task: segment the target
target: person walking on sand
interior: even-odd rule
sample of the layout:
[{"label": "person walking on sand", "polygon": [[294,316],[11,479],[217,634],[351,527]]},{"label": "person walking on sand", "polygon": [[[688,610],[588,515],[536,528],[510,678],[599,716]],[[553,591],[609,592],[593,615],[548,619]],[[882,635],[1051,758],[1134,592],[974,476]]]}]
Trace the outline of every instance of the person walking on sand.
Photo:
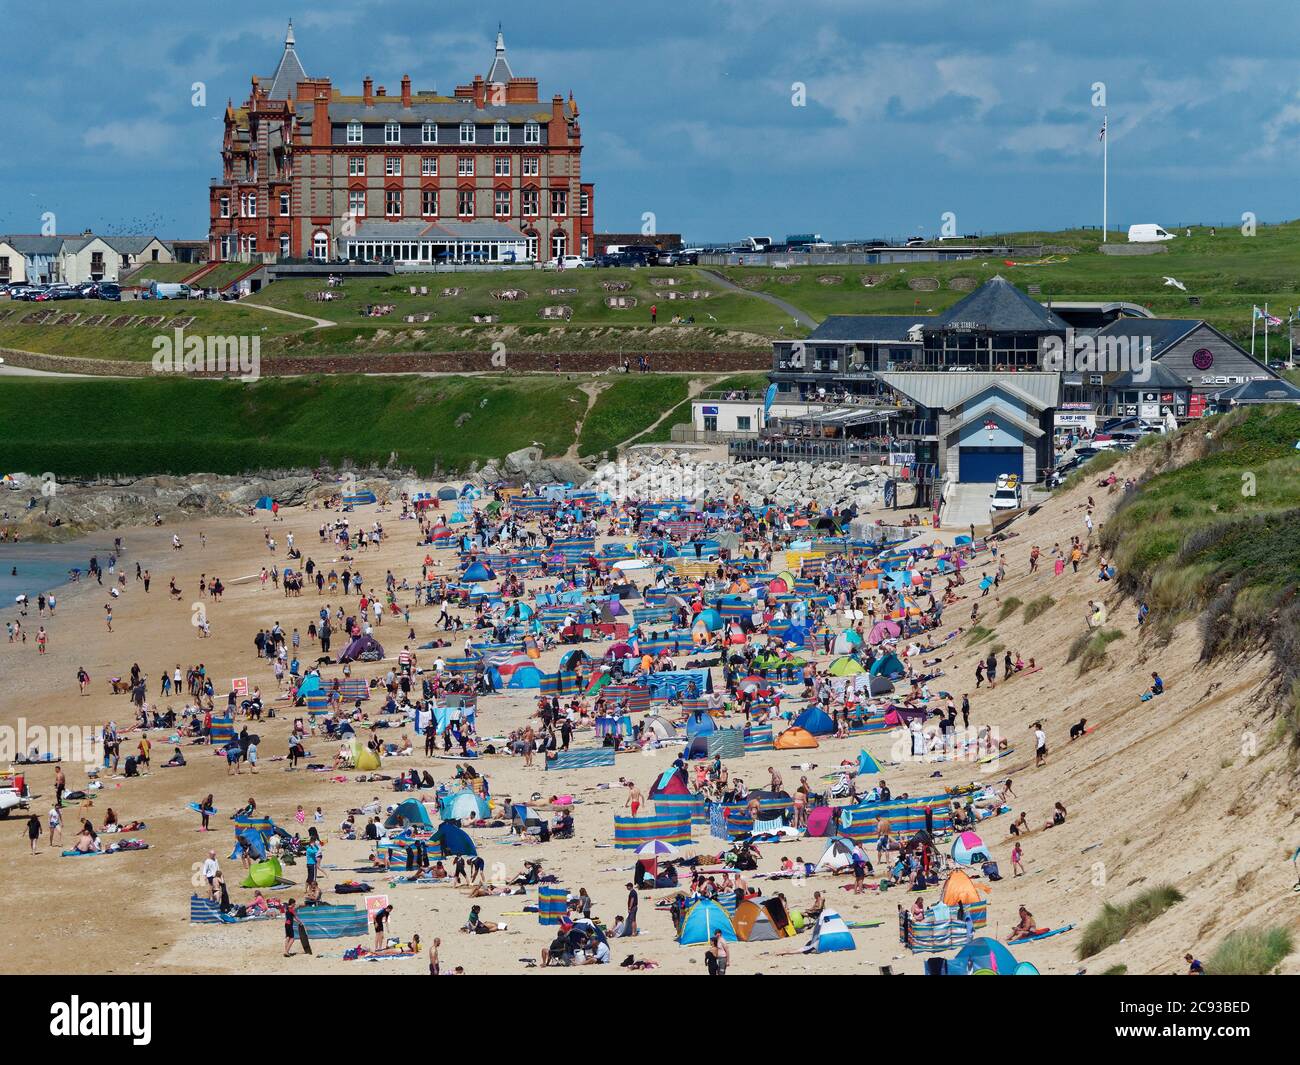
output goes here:
[{"label": "person walking on sand", "polygon": [[1017,877],[1025,874],[1025,870],[1022,862],[1023,852],[1022,848],[1018,840],[1013,846],[1011,857],[1013,876]]},{"label": "person walking on sand", "polygon": [[1048,752],[1046,736],[1040,720],[1034,723],[1035,746],[1036,754],[1036,767],[1045,767],[1046,763],[1046,757]]},{"label": "person walking on sand", "polygon": [[285,905],[283,913],[284,917],[284,934],[285,938],[283,956],[287,958],[292,955],[292,949],[299,922],[296,906],[296,899],[290,898]]},{"label": "person walking on sand", "polygon": [[440,964],[439,949],[441,945],[441,939],[436,937],[433,940],[428,952],[429,964],[429,971],[430,975],[440,975]]},{"label": "person walking on sand", "polygon": [[62,822],[60,810],[56,802],[56,805],[51,806],[48,817],[49,835],[49,844],[52,849],[55,846],[57,834],[60,845],[62,841]]},{"label": "person walking on sand", "polygon": [[34,854],[38,853],[37,845],[41,834],[41,826],[39,817],[35,814],[31,814],[28,819],[27,830],[31,853]]},{"label": "person walking on sand", "polygon": [[633,782],[629,781],[627,785],[629,792],[627,799],[625,803],[625,808],[630,808],[631,817],[636,817],[643,800],[642,794],[637,786]]}]

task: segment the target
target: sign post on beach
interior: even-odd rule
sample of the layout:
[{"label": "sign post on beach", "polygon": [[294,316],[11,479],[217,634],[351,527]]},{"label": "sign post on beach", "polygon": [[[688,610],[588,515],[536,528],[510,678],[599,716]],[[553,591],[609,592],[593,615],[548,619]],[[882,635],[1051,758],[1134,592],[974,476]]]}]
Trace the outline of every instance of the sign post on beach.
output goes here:
[{"label": "sign post on beach", "polygon": [[248,677],[242,677],[240,678],[233,678],[231,684],[232,689],[236,695],[237,699],[242,700],[246,698],[248,694]]}]

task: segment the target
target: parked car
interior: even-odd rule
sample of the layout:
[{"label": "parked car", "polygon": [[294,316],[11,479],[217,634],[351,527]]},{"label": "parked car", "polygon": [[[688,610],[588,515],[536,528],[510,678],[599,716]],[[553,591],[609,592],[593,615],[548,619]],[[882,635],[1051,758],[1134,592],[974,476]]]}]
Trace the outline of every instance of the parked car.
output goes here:
[{"label": "parked car", "polygon": [[25,301],[35,301],[38,293],[41,291],[41,287],[27,283],[14,284],[10,286],[10,299]]},{"label": "parked car", "polygon": [[1006,484],[995,487],[995,491],[990,496],[990,511],[1012,510],[1021,507],[1019,484]]},{"label": "parked car", "polygon": [[121,288],[117,282],[104,282],[97,283],[95,297],[101,300],[114,301],[121,301],[122,297]]},{"label": "parked car", "polygon": [[567,269],[584,268],[589,265],[580,255],[566,255],[562,257],[554,257],[547,261],[545,265],[545,269]]}]

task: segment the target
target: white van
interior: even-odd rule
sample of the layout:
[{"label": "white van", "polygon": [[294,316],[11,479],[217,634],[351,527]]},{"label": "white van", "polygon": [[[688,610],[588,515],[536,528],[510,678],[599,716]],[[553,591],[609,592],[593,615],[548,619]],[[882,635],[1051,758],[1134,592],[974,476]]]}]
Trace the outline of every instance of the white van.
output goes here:
[{"label": "white van", "polygon": [[1173,235],[1157,224],[1134,224],[1129,227],[1128,234],[1128,242],[1133,243],[1161,242],[1175,239]]}]

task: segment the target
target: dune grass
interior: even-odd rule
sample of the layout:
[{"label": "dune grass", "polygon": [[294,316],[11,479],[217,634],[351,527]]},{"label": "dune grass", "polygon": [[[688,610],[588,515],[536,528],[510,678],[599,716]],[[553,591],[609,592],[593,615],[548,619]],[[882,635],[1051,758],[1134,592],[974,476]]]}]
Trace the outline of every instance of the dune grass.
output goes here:
[{"label": "dune grass", "polygon": [[1147,889],[1128,902],[1120,904],[1105,903],[1100,914],[1085,926],[1076,949],[1079,960],[1093,956],[1114,945],[1134,931],[1156,919],[1186,897],[1177,889],[1167,884]]},{"label": "dune grass", "polygon": [[997,621],[1004,621],[1015,613],[1022,605],[1022,601],[1018,598],[1013,596],[1006,599],[1002,602],[998,612]]},{"label": "dune grass", "polygon": [[1191,461],[1146,479],[1139,490],[1128,494],[1101,531],[1101,549],[1118,565],[1120,589],[1147,601],[1157,626],[1199,614],[1202,661],[1268,647],[1276,657],[1285,686],[1300,679],[1300,477],[1295,444],[1300,438],[1300,407],[1257,407],[1238,411],[1185,428],[1162,448],[1192,450]]},{"label": "dune grass", "polygon": [[1293,934],[1281,925],[1265,928],[1249,928],[1231,932],[1216,949],[1206,964],[1207,972],[1214,975],[1267,975],[1273,973],[1281,962],[1295,949]]},{"label": "dune grass", "polygon": [[982,625],[973,625],[966,635],[966,640],[969,645],[975,645],[991,639],[996,635],[995,631]]},{"label": "dune grass", "polygon": [[1068,652],[1067,662],[1079,661],[1079,675],[1087,673],[1103,664],[1107,659],[1107,648],[1111,643],[1124,638],[1124,633],[1117,629],[1101,629],[1091,632],[1082,634],[1073,641]]},{"label": "dune grass", "polygon": [[1024,607],[1024,622],[1027,626],[1055,605],[1056,601],[1050,594],[1045,594],[1029,601]]}]

